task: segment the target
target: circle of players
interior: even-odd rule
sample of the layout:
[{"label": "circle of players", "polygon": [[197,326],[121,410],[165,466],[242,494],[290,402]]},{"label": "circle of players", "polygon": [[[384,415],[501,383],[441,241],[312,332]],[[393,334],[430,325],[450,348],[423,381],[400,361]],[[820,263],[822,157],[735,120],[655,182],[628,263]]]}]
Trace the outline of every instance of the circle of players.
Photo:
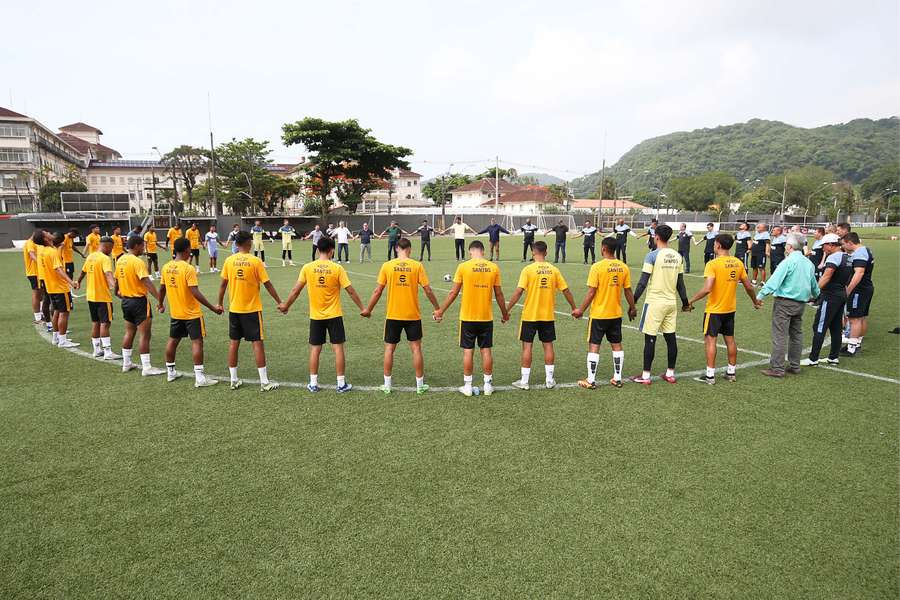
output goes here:
[{"label": "circle of players", "polygon": [[[76,229],[64,234],[37,229],[23,247],[25,273],[31,287],[34,319],[52,333],[52,344],[64,349],[79,346],[67,336],[72,293],[85,283],[94,358],[121,361],[123,373],[139,367],[132,361],[136,337],[142,376],[166,375],[170,382],[182,376],[175,368],[175,354],[182,338],[190,338],[196,387],[219,383],[204,373],[203,344],[206,330],[202,307],[220,316],[228,293],[229,345],[228,360],[231,390],[239,388],[238,357],[241,340],[251,343],[262,392],[279,387],[267,374],[260,287],[264,288],[285,315],[305,288],[309,299],[309,392],[319,392],[318,367],[323,344],[330,343],[334,351],[339,394],[353,389],[345,375],[345,332],[340,294],[343,289],[367,319],[386,289],[388,298],[384,334],[384,394],[391,394],[394,353],[404,334],[410,346],[418,395],[426,392],[419,287],[433,306],[432,318],[439,323],[450,306],[461,296],[458,341],[463,353],[463,384],[458,391],[467,396],[493,393],[493,302],[497,303],[503,324],[509,320],[511,309],[525,296],[518,334],[522,343],[521,376],[512,386],[529,390],[534,339],[541,341],[547,389],[555,387],[555,314],[588,319],[587,375],[577,385],[594,390],[604,337],[611,347],[613,374],[608,384],[619,389],[623,385],[622,296],[626,302],[629,321],[638,315],[637,302],[644,296],[638,328],[644,336],[643,371],[630,381],[649,386],[657,336],[662,333],[667,347],[667,367],[659,379],[675,384],[677,314],[706,297],[704,332],[707,368],[697,381],[715,384],[716,340],[722,334],[727,350],[726,380],[736,380],[737,346],[734,338],[737,285],[741,284],[757,310],[766,295],[779,293],[778,286],[766,285],[768,261],[773,284],[780,264],[792,251],[811,260],[813,277],[806,300],[817,305],[812,352],[799,364],[816,367],[826,333],[831,336],[830,354],[822,361],[837,365],[839,354],[851,356],[860,351],[873,290],[873,256],[847,224],[816,228],[811,248],[797,226],[790,232],[760,223],[753,234],[744,222],[734,236],[716,231],[712,222],[698,241],[683,223],[677,233],[654,220],[640,236],[621,219],[601,242],[601,261],[594,262],[595,238],[599,231],[589,220],[573,237],[584,237],[584,264],[590,264],[586,295],[578,305],[561,271],[548,261],[548,243],[534,239],[539,229],[529,219],[522,225],[524,266],[511,298],[504,299],[499,266],[501,233],[511,233],[494,221],[478,233],[459,219],[439,233],[425,221],[415,232],[404,232],[395,221],[377,236],[366,223],[354,234],[342,223],[323,232],[318,225],[302,239],[312,241],[312,260],[301,267],[297,282],[283,301],[270,281],[266,270],[264,237],[269,237],[258,220],[249,232],[234,226],[227,239],[233,253],[218,267],[218,246],[224,247],[213,225],[202,241],[209,253],[210,271],[222,273],[216,302],[208,300],[198,288],[200,232],[195,223],[184,233],[178,224],[169,229],[165,244],[173,259],[159,269],[157,233],[137,228],[124,237],[118,227],[107,238],[95,224],[85,239],[85,253],[75,246]],[[360,240],[359,261],[371,260],[371,238],[388,238],[388,258],[379,271],[374,292],[364,305],[340,262],[349,262],[349,240]],[[453,232],[458,269],[443,278],[453,285],[443,302],[438,301],[421,260],[431,257],[431,236]],[[153,297],[161,314],[168,308],[171,318],[164,370],[152,367],[150,349]],[[690,272],[690,247],[704,242],[704,287],[688,299],[682,275]],[[627,262],[627,237],[647,237],[649,250],[634,290]],[[111,351],[112,296],[120,298],[124,329],[121,356]],[[554,262],[565,261],[569,229],[562,220],[543,235],[555,234]],[[282,240],[282,265],[292,264],[294,229],[287,219],[279,230]],[[473,385],[475,347],[481,353],[483,388]],[[477,239],[464,248],[466,232],[489,235],[490,256],[486,258],[484,244]],[[560,291],[571,309],[567,314],[555,310],[555,294]],[[412,259],[411,234],[421,237],[419,261]],[[73,251],[86,259],[76,280]]]}]

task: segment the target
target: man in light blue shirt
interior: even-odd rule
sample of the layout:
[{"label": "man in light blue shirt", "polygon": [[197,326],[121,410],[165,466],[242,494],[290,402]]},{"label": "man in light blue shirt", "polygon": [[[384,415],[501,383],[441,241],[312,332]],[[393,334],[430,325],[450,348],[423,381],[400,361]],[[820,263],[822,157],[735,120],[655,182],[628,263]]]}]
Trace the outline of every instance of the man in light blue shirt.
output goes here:
[{"label": "man in light blue shirt", "polygon": [[[811,262],[803,256],[803,240],[801,235],[791,233],[786,238],[786,257],[776,270],[765,283],[756,296],[759,301],[772,294],[775,298],[772,315],[772,349],[769,368],[761,372],[770,377],[783,378],[785,373],[796,374],[800,373],[800,364],[803,346],[802,316],[807,302],[819,297],[820,291],[815,275],[815,269]],[[785,357],[786,353],[789,367],[785,370]]]}]

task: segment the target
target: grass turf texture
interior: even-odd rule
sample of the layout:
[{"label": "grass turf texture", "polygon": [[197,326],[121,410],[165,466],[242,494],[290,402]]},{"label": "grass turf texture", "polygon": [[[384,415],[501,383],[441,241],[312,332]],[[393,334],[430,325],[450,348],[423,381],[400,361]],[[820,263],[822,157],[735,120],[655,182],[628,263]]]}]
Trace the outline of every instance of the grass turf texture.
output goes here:
[{"label": "grass turf texture", "polygon": [[[18,253],[0,253],[0,324],[7,333],[0,397],[0,539],[0,597],[441,596],[796,597],[897,597],[898,385],[821,368],[776,382],[749,368],[738,371],[738,383],[709,386],[683,378],[677,383],[544,391],[540,358],[533,364],[532,389],[464,399],[459,393],[318,393],[289,388],[262,395],[254,385],[232,393],[225,384],[196,391],[189,380],[148,379],[50,347],[32,328],[28,292]],[[872,241],[877,260],[871,323],[862,357],[842,360],[840,368],[897,378],[898,320],[898,242]],[[286,317],[264,295],[269,373],[274,380],[305,382],[307,321],[305,293]],[[355,385],[381,384],[383,298],[371,321],[360,319],[346,298],[348,377]],[[426,379],[433,387],[461,384],[461,357],[456,342],[458,300],[442,324],[425,320]],[[586,322],[558,316],[556,379],[568,383],[584,376]],[[736,340],[741,348],[768,354],[771,300],[757,313],[739,290]],[[495,385],[507,384],[519,376],[518,310],[509,324],[495,326]],[[207,314],[207,372],[226,376],[227,318]],[[588,267],[581,264],[581,240],[572,240],[563,270],[580,302]],[[435,261],[425,264],[436,288],[449,288],[439,277],[454,270],[450,240],[435,241]],[[511,294],[521,266],[521,240],[504,238],[503,283]],[[271,277],[284,298],[299,269],[279,267],[280,244],[267,245]],[[642,341],[636,330],[625,329],[625,375],[640,371]],[[681,340],[678,371],[704,368],[701,343]],[[354,286],[367,298],[379,264],[354,264],[349,265]],[[90,350],[86,306],[82,299],[71,319],[74,338]],[[408,348],[400,344],[395,365],[394,385],[413,385]],[[679,334],[700,340],[703,309],[679,316]],[[154,318],[153,361],[160,367],[169,316]],[[632,239],[628,263],[638,270],[646,247]],[[335,381],[330,350],[324,350],[320,381]],[[241,353],[241,375],[256,377],[249,345]],[[602,346],[599,381],[611,374],[609,347]],[[200,287],[213,298],[219,277],[203,274]],[[191,371],[187,342],[178,355],[179,370]],[[118,352],[122,330],[118,305],[112,339]],[[702,274],[702,246],[693,253],[694,274]],[[665,347],[659,346],[653,374],[665,367]],[[701,287],[701,277],[687,277],[689,295]],[[807,311],[804,325],[809,343],[813,312]],[[381,260],[387,243],[378,241],[373,252]],[[739,363],[765,358],[742,352]],[[309,244],[295,244],[304,257]]]}]

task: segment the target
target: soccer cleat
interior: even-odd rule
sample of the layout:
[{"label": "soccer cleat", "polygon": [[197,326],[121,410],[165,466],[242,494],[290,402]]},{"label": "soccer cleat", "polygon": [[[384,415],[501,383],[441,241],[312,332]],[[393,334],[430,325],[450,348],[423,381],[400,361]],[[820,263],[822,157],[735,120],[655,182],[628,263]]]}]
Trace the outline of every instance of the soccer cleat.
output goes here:
[{"label": "soccer cleat", "polygon": [[857,351],[858,350],[851,350],[849,345],[848,345],[841,348],[840,353],[841,356],[852,357],[856,355]]},{"label": "soccer cleat", "polygon": [[244,382],[240,379],[236,379],[238,380],[234,380],[230,381],[230,389],[232,390],[236,390],[242,386]]},{"label": "soccer cleat", "polygon": [[696,381],[708,384],[713,386],[716,382],[715,377],[709,377],[704,374],[693,378]]},{"label": "soccer cleat", "polygon": [[530,385],[526,382],[524,382],[520,380],[515,380],[517,381],[513,381],[511,385],[516,388],[522,390],[528,390],[530,389]]},{"label": "soccer cleat", "polygon": [[630,380],[634,383],[643,384],[641,385],[649,386],[652,384],[652,380],[648,377],[644,378],[642,374],[637,376],[633,376]]},{"label": "soccer cleat", "polygon": [[320,391],[319,385],[315,385],[310,383],[306,387],[307,390],[312,393],[316,393]]},{"label": "soccer cleat", "polygon": [[195,388],[206,387],[214,386],[220,382],[218,380],[205,377],[195,380],[195,385],[194,383]]},{"label": "soccer cleat", "polygon": [[348,383],[345,383],[345,384],[337,387],[336,389],[337,393],[345,393],[351,391],[353,388],[352,384]]},{"label": "soccer cleat", "polygon": [[493,392],[493,387],[492,383],[485,383],[482,389],[482,393],[486,396],[490,396]]},{"label": "soccer cleat", "polygon": [[422,384],[422,386],[418,387],[417,386],[416,393],[418,395],[422,395],[424,394],[430,389],[428,384]]},{"label": "soccer cleat", "polygon": [[386,395],[390,395],[392,392],[392,388],[388,386],[384,385],[383,385],[379,388],[382,393]]},{"label": "soccer cleat", "polygon": [[111,352],[104,352],[103,356],[103,360],[116,360],[121,358],[121,356],[115,353]]},{"label": "soccer cleat", "polygon": [[102,349],[98,349],[93,352],[92,356],[95,358],[101,358],[105,355]]},{"label": "soccer cleat", "polygon": [[803,366],[815,367],[818,366],[819,362],[818,360],[814,361],[808,358],[801,360],[800,365]]},{"label": "soccer cleat", "polygon": [[67,341],[59,342],[57,347],[62,348],[74,348],[80,346],[80,343],[69,341],[71,340],[65,340]]},{"label": "soccer cleat", "polygon": [[141,372],[141,376],[147,377],[161,375],[166,373],[166,370],[153,367],[143,368]]},{"label": "soccer cleat", "polygon": [[172,382],[182,377],[181,373],[176,372],[175,374],[171,375],[167,375],[167,382]]},{"label": "soccer cleat", "polygon": [[265,384],[261,384],[260,389],[261,392],[267,392],[276,390],[279,388],[279,384],[276,382],[270,382]]},{"label": "soccer cleat", "polygon": [[829,365],[838,365],[840,361],[839,362],[839,358],[833,358],[827,357],[823,359],[821,359],[824,364]]},{"label": "soccer cleat", "polygon": [[597,388],[596,384],[592,382],[590,382],[586,380],[578,380],[577,384],[578,384],[579,387],[586,389],[590,389],[592,390]]},{"label": "soccer cleat", "polygon": [[473,388],[470,386],[459,386],[458,391],[467,397],[471,397],[473,394]]},{"label": "soccer cleat", "polygon": [[288,262],[289,266],[296,266],[294,265],[296,264],[291,261]]},{"label": "soccer cleat", "polygon": [[546,389],[552,389],[556,387],[556,381],[552,379],[545,381],[545,385]]},{"label": "soccer cleat", "polygon": [[609,380],[609,384],[614,387],[618,388],[622,388],[623,387],[623,383],[621,379],[616,379],[614,378]]},{"label": "soccer cleat", "polygon": [[672,376],[668,375],[664,373],[660,375],[660,379],[661,379],[671,384],[675,384],[676,383],[676,379],[674,375]]},{"label": "soccer cleat", "polygon": [[137,365],[129,363],[130,364],[123,364],[122,368],[122,372],[125,373],[137,368]]},{"label": "soccer cleat", "polygon": [[736,383],[736,373],[730,373],[726,372],[725,377],[726,381],[734,383],[735,381]]}]

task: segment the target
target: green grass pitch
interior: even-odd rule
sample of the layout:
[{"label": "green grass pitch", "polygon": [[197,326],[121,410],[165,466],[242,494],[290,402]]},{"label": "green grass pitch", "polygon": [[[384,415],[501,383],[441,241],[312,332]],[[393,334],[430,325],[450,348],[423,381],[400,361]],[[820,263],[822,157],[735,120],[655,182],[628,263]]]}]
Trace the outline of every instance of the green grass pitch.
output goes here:
[{"label": "green grass pitch", "polygon": [[[737,382],[708,386],[683,377],[674,385],[544,389],[540,358],[533,364],[532,390],[466,398],[454,392],[380,394],[372,391],[310,393],[292,386],[265,395],[249,384],[234,393],[225,385],[195,391],[189,378],[170,384],[51,347],[33,328],[20,252],[0,253],[0,325],[5,333],[0,381],[0,598],[197,597],[605,597],[890,598],[898,596],[898,336],[887,333],[898,325],[898,242],[866,239],[876,256],[876,292],[863,355],[777,382],[759,375],[759,366],[740,368]],[[303,383],[308,379],[306,293],[284,317],[264,294],[269,374],[275,381]],[[371,320],[363,320],[345,296],[349,382],[361,387],[381,385],[383,298]],[[447,389],[461,384],[461,354],[456,343],[458,301],[441,324],[425,319],[426,382]],[[771,300],[757,313],[739,290],[737,334],[741,367],[768,356]],[[558,316],[556,380],[568,384],[584,376],[586,322]],[[519,376],[518,311],[510,323],[495,326],[495,385],[506,386]],[[702,369],[701,310],[679,316],[679,374]],[[227,318],[207,314],[206,372],[226,378]],[[436,240],[434,261],[425,264],[441,299],[449,286],[440,277],[455,270],[450,239]],[[579,302],[589,268],[581,263],[581,240],[572,240],[563,270]],[[503,239],[502,287],[511,294],[520,269],[521,239]],[[387,244],[374,243],[375,264],[348,265],[353,284],[366,300]],[[299,270],[280,266],[280,244],[267,246],[271,278],[285,298]],[[625,376],[640,371],[642,341],[635,329],[625,329]],[[88,315],[82,300],[72,317],[73,338],[89,350]],[[413,386],[408,347],[398,347],[394,385]],[[153,362],[161,367],[169,316],[154,318]],[[701,286],[702,255],[695,247],[689,294]],[[320,382],[334,385],[333,354],[324,350]],[[241,351],[241,376],[257,377],[249,345]],[[632,239],[628,263],[638,270],[646,247]],[[608,346],[602,348],[598,381],[607,380],[612,369]],[[203,274],[200,288],[214,299],[219,277]],[[178,369],[190,372],[188,345],[181,345]],[[665,350],[660,346],[653,372],[664,370]],[[120,347],[122,325],[113,322],[114,350]],[[812,312],[807,311],[804,325],[810,344]],[[309,243],[297,243],[297,255],[306,258]]]}]

